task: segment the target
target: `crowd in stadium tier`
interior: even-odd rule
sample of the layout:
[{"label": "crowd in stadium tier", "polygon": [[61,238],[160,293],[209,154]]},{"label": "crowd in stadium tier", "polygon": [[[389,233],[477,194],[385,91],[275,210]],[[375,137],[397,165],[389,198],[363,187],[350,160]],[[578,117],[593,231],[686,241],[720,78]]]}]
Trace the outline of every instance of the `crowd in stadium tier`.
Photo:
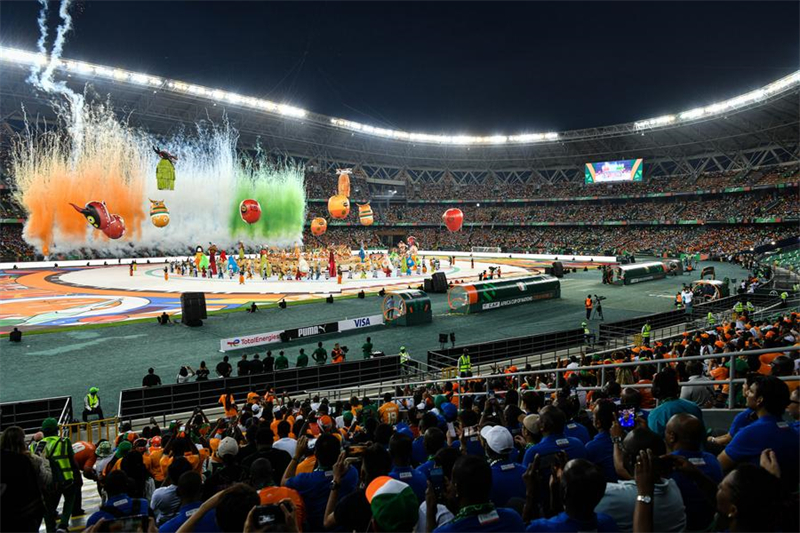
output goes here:
[{"label": "crowd in stadium tier", "polygon": [[[337,194],[339,177],[334,173],[313,172],[307,171],[305,174],[305,183],[306,197],[313,199],[326,199]],[[351,198],[356,199],[369,198],[367,183],[357,176],[352,174],[349,176],[351,189]]]},{"label": "crowd in stadium tier", "polygon": [[[800,468],[800,382],[790,378],[797,375],[797,353],[784,349],[800,341],[798,313],[752,322],[744,312],[734,321],[685,335],[672,343],[617,351],[606,358],[588,355],[557,363],[567,371],[557,383],[553,373],[514,377],[517,367],[496,367],[492,374],[414,388],[398,388],[379,397],[331,401],[323,397],[289,398],[279,390],[254,390],[243,396],[222,392],[219,418],[211,419],[198,407],[190,417],[160,427],[154,418],[138,432],[124,422],[114,443],[103,440],[74,448],[67,438],[59,437],[56,419],[46,419],[30,442],[19,427],[6,428],[0,440],[3,464],[0,527],[4,531],[38,531],[43,520],[48,530],[67,529],[70,516],[83,513],[78,495],[84,478],[96,480],[104,504],[87,517],[88,532],[112,530],[128,517],[145,522],[147,531],[436,531],[625,531],[799,531],[797,487]],[[745,409],[724,427],[705,418],[702,408],[726,405],[730,397]],[[773,350],[762,355],[740,356],[733,361],[723,355],[756,346]],[[628,361],[640,364],[602,372],[592,366]],[[746,384],[725,385],[732,364]],[[705,361],[680,361],[682,356],[719,354]],[[55,512],[60,498],[66,502],[59,518]],[[230,364],[222,364],[221,374],[230,374]]]},{"label": "crowd in stadium tier", "polygon": [[536,183],[530,184],[511,184],[499,182],[493,185],[488,184],[480,185],[470,184],[460,185],[455,183],[423,184],[407,187],[409,198],[423,200],[444,200],[456,198],[467,200],[541,198],[554,198],[596,196],[640,195],[652,193],[679,192],[791,182],[796,182],[800,173],[796,166],[776,170],[703,174],[695,182],[684,176],[656,177],[648,178],[641,182],[631,182],[587,185],[581,182],[549,184]]}]

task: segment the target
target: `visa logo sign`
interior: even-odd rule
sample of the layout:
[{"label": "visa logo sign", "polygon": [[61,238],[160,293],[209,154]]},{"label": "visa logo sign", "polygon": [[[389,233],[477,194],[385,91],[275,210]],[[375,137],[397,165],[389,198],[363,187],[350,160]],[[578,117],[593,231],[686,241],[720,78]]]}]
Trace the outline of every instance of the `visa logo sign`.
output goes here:
[{"label": "visa logo sign", "polygon": [[371,325],[370,320],[368,317],[360,318],[353,320],[354,326],[357,328],[367,327]]}]

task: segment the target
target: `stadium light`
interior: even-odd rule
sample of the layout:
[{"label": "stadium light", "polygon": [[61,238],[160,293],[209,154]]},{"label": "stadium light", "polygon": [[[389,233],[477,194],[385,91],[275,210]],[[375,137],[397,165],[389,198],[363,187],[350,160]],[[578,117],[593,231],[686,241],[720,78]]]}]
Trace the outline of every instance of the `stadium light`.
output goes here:
[{"label": "stadium light", "polygon": [[[141,73],[73,60],[61,60],[57,66],[62,70],[106,78],[114,81],[154,87],[163,87],[173,91],[213,100],[217,103],[224,101],[236,105],[265,111],[298,119],[308,117],[308,111],[297,107],[174,80],[167,80]],[[508,136],[499,134],[489,136],[447,135],[412,132],[376,127],[338,118],[317,116],[316,120],[328,120],[332,127],[374,136],[410,142],[466,146],[478,145],[528,144],[557,141],[561,136],[556,132],[536,133],[522,133]],[[709,118],[758,103],[800,85],[800,69],[765,86],[727,100],[681,112],[633,122],[634,132],[673,126],[685,122]],[[11,47],[0,46],[0,61],[30,66],[41,66],[48,62],[47,55]]]}]

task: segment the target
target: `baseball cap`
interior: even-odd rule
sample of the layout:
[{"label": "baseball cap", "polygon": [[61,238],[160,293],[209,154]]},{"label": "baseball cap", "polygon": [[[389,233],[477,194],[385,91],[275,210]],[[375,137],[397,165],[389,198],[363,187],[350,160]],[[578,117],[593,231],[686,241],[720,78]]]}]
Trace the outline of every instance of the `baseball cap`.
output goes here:
[{"label": "baseball cap", "polygon": [[480,433],[482,438],[485,440],[490,449],[496,453],[501,454],[510,453],[514,448],[513,438],[509,430],[503,426],[486,426],[482,428]]},{"label": "baseball cap", "polygon": [[126,455],[132,450],[133,446],[131,442],[127,440],[123,440],[118,446],[116,450],[115,454],[117,458],[122,458]]},{"label": "baseball cap", "polygon": [[418,511],[419,503],[413,489],[406,483],[387,476],[380,476],[372,481],[366,489],[366,497],[370,505],[373,517],[380,531],[392,532],[397,531],[411,531],[418,519]]},{"label": "baseball cap", "polygon": [[523,425],[530,433],[535,434],[539,434],[539,429],[538,425],[539,415],[537,414],[528,414],[523,420]]},{"label": "baseball cap", "polygon": [[233,437],[226,437],[221,440],[217,449],[217,454],[219,457],[223,457],[227,455],[235,455],[238,453],[239,449],[238,443],[236,441]]},{"label": "baseball cap", "polygon": [[95,452],[96,456],[100,458],[104,458],[108,457],[112,455],[112,447],[110,442],[106,440],[99,443],[96,448]]},{"label": "baseball cap", "polygon": [[330,429],[333,425],[333,421],[330,416],[326,415],[324,415],[318,418],[318,425],[319,425],[327,429]]}]

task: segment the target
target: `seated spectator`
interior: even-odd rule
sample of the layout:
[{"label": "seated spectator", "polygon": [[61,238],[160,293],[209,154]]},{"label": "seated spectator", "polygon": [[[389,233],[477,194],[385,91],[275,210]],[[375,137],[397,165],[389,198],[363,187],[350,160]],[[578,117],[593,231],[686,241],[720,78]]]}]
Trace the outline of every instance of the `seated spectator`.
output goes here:
[{"label": "seated spectator", "polygon": [[586,449],[581,441],[572,437],[565,436],[564,429],[566,422],[566,417],[561,410],[553,406],[546,406],[540,410],[538,423],[542,438],[539,443],[528,448],[523,459],[523,466],[526,467],[532,463],[534,456],[539,455],[543,457],[553,455],[561,451],[566,452],[568,459],[585,458],[586,454]]},{"label": "seated spectator", "polygon": [[172,462],[167,469],[167,476],[165,480],[166,485],[158,488],[154,491],[150,501],[150,507],[154,514],[157,526],[161,526],[170,520],[176,517],[180,509],[181,503],[181,497],[177,492],[177,480],[180,480],[183,474],[192,470],[192,467],[187,459],[183,457],[179,457]]},{"label": "seated spectator", "polygon": [[[636,428],[627,434],[621,444],[622,462],[620,466],[630,479],[607,484],[603,498],[595,508],[595,512],[607,514],[613,518],[621,532],[629,532],[633,530],[632,520],[638,495],[636,482],[633,478],[635,462],[641,451],[650,450],[654,456],[661,457],[666,451],[664,443],[658,435],[645,428]],[[654,494],[652,498],[654,525],[654,531],[665,532],[679,532],[684,531],[686,523],[685,509],[680,491],[674,480],[665,477],[668,473],[659,468],[655,473],[657,481],[654,485]],[[655,463],[653,468],[658,468],[659,463]]]},{"label": "seated spectator", "polygon": [[9,334],[9,341],[11,342],[20,343],[22,338],[22,332],[15,327]]},{"label": "seated spectator", "polygon": [[705,439],[705,430],[702,422],[695,417],[686,413],[678,413],[669,420],[666,429],[665,438],[667,450],[671,455],[686,458],[673,464],[673,472],[668,476],[676,482],[681,493],[686,510],[687,529],[694,531],[706,530],[714,519],[714,504],[717,485],[722,481],[722,470],[716,456],[702,450],[702,445]]},{"label": "seated spectator", "polygon": [[800,454],[800,440],[797,433],[786,423],[782,420],[783,413],[789,404],[789,390],[787,385],[776,376],[755,376],[752,384],[745,389],[747,405],[757,416],[757,420],[738,431],[718,458],[724,471],[731,471],[738,463],[747,463],[756,464],[764,450],[769,448],[774,451],[782,474],[780,483],[786,488],[795,487],[798,477],[798,458]]},{"label": "seated spectator", "polygon": [[372,517],[372,526],[373,531],[390,532],[398,532],[411,531],[416,522],[417,498],[410,486],[393,478],[386,476],[381,476],[372,481],[366,488],[366,497],[369,504]]},{"label": "seated spectator", "polygon": [[764,469],[744,462],[727,475],[720,484],[716,498],[716,515],[719,519],[715,527],[720,531],[743,532],[768,531],[778,531],[779,518],[777,514],[780,499],[777,479]]},{"label": "seated spectator", "polygon": [[[452,470],[455,463],[461,455],[460,451],[454,448],[444,448],[434,456],[436,477],[427,485],[425,501],[420,504],[416,533],[428,533],[452,520],[455,516],[448,507],[453,507],[457,504],[452,477]],[[441,475],[438,474],[441,469]]]},{"label": "seated spectator", "polygon": [[208,499],[215,494],[242,481],[246,477],[246,472],[244,468],[238,464],[237,455],[239,447],[236,441],[233,437],[225,437],[219,444],[217,451],[217,455],[222,461],[222,465],[216,468],[210,476],[206,479],[204,486],[204,499]]},{"label": "seated spectator", "polygon": [[412,489],[421,503],[425,500],[425,493],[427,486],[427,479],[423,473],[417,471],[411,466],[412,446],[412,440],[410,436],[399,433],[395,433],[391,438],[389,444],[389,452],[394,465],[388,474],[388,476],[408,484]]},{"label": "seated spectator", "polygon": [[522,531],[525,526],[520,516],[516,511],[506,508],[497,508],[490,500],[490,495],[492,484],[492,471],[488,463],[482,458],[467,455],[459,458],[453,468],[453,480],[457,501],[458,512],[453,520],[432,530],[436,533],[467,531],[490,531],[507,532]]},{"label": "seated spectator", "polygon": [[292,457],[288,452],[273,447],[274,438],[271,429],[265,424],[258,427],[255,438],[256,448],[255,452],[242,460],[242,466],[245,470],[249,470],[253,462],[259,458],[263,458],[269,460],[276,477],[282,477]]},{"label": "seated spectator", "polygon": [[179,529],[183,532],[193,532],[199,525],[205,521],[205,515],[215,510],[215,520],[218,530],[222,532],[236,532],[245,530],[245,523],[252,509],[259,504],[259,497],[254,488],[247,485],[239,483],[223,491],[217,493],[203,503]]},{"label": "seated spectator", "polygon": [[[349,531],[367,531],[373,518],[370,503],[367,498],[366,488],[376,479],[387,476],[391,468],[391,457],[384,447],[374,444],[364,450],[361,455],[360,488],[339,499],[338,493],[343,478],[351,467],[347,458],[347,451],[342,451],[333,469],[333,481],[325,511],[324,527],[328,530],[339,528]],[[416,501],[411,508],[416,511]]]},{"label": "seated spectator", "polygon": [[675,414],[683,412],[689,413],[702,421],[703,417],[702,412],[696,403],[680,398],[680,387],[677,374],[670,367],[654,375],[653,386],[653,395],[658,401],[658,406],[650,412],[647,421],[650,429],[663,439],[667,422]]},{"label": "seated spectator", "polygon": [[[447,442],[446,437],[443,431],[437,427],[432,427],[426,430],[422,438],[425,451],[429,458],[434,456],[438,451],[446,446]],[[428,480],[430,477],[430,472],[434,465],[434,461],[430,459],[420,465],[416,470],[417,472],[423,474]]]},{"label": "seated spectator", "polygon": [[522,477],[525,471],[521,464],[513,462],[509,457],[514,448],[513,438],[509,430],[503,426],[485,426],[481,431],[481,436],[486,445],[486,454],[492,470],[492,483],[490,498],[496,507],[506,507],[512,498],[524,498],[526,490]]},{"label": "seated spectator", "polygon": [[618,482],[618,476],[614,467],[613,454],[613,443],[609,432],[617,416],[616,406],[610,400],[600,400],[596,404],[593,410],[594,417],[593,421],[594,425],[598,432],[596,436],[586,444],[586,459],[601,468],[606,481],[609,482]]},{"label": "seated spectator", "polygon": [[[614,532],[619,531],[613,518],[603,513],[595,512],[595,508],[604,496],[606,485],[603,473],[597,466],[584,459],[576,459],[567,462],[563,469],[554,469],[554,479],[551,483],[557,484],[561,501],[564,507],[564,511],[551,518],[539,518],[532,521],[527,528],[527,532],[576,532],[583,531]],[[537,487],[541,484],[535,478],[535,470],[533,463],[526,474],[526,481],[528,485],[527,499],[525,507],[526,514],[533,513],[538,507],[536,499]]]},{"label": "seated spectator", "polygon": [[254,460],[250,468],[250,476],[251,484],[258,492],[261,505],[276,505],[288,498],[292,503],[296,520],[296,530],[301,532],[305,517],[305,510],[303,500],[299,493],[295,490],[285,487],[276,486],[275,481],[275,475],[268,459],[261,458]]},{"label": "seated spectator", "polygon": [[108,521],[116,520],[120,518],[136,516],[148,516],[148,501],[144,499],[131,498],[127,495],[129,479],[126,473],[120,470],[115,470],[108,474],[104,480],[104,488],[107,498],[103,506],[96,512],[92,514],[86,522],[87,526],[92,526],[101,519]]},{"label": "seated spectator", "polygon": [[[686,384],[681,387],[680,394],[681,399],[693,402],[700,407],[709,407],[713,406],[714,400],[714,393],[712,387],[708,385],[696,385]],[[705,381],[709,379],[703,373],[703,365],[702,361],[691,361],[685,366],[688,373],[688,382],[699,381]]]},{"label": "seated spectator", "polygon": [[297,443],[296,439],[290,437],[291,433],[291,425],[289,421],[285,420],[278,421],[277,428],[278,440],[274,442],[273,447],[278,450],[282,450],[288,453],[290,458],[293,457],[295,452]]},{"label": "seated spectator", "polygon": [[[181,476],[178,482],[176,493],[180,500],[180,506],[175,517],[169,520],[159,527],[159,533],[175,533],[202,504],[203,481],[201,475],[193,471],[188,471]],[[212,509],[204,514],[200,522],[194,525],[193,531],[206,533],[219,532],[216,522],[216,509]]]},{"label": "seated spectator", "polygon": [[[299,439],[295,455],[284,474],[281,485],[298,491],[303,499],[307,516],[304,530],[315,531],[322,531],[326,508],[332,487],[333,475],[333,466],[338,459],[341,447],[338,439],[334,435],[326,434],[317,438],[314,450],[317,465],[315,471],[308,473],[296,474],[297,466],[301,459],[306,454],[309,439],[305,435]],[[341,476],[340,485],[336,487],[338,491],[338,501],[354,491],[358,482],[358,471],[352,467],[348,467],[345,474]]]}]

